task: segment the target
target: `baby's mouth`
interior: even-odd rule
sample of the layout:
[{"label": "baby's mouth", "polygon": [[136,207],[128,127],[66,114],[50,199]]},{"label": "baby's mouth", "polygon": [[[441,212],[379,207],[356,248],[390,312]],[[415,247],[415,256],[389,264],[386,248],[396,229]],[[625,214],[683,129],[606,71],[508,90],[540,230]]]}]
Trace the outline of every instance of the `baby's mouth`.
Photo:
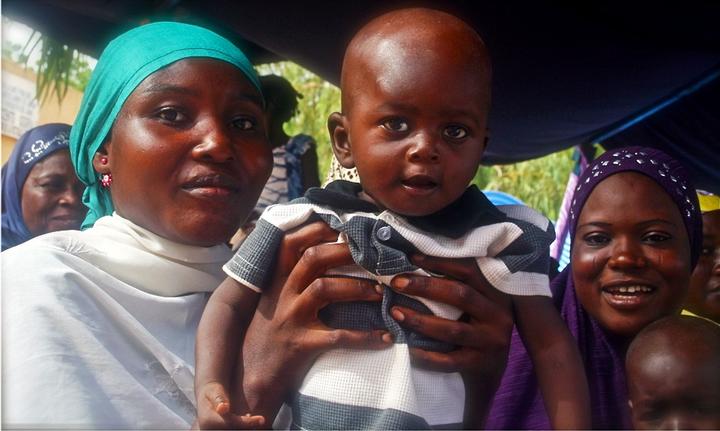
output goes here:
[{"label": "baby's mouth", "polygon": [[431,190],[437,187],[438,183],[431,177],[426,175],[417,175],[404,179],[401,183],[407,188],[419,190]]}]

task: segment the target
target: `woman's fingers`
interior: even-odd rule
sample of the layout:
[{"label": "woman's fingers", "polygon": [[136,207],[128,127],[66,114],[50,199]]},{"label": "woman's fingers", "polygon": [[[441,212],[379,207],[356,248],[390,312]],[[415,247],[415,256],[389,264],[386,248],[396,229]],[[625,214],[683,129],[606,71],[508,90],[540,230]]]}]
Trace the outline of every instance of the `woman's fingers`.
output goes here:
[{"label": "woman's fingers", "polygon": [[261,428],[265,426],[265,417],[257,415],[252,415],[249,413],[245,415],[232,415],[231,420],[231,429],[245,429],[252,430]]},{"label": "woman's fingers", "polygon": [[287,278],[286,287],[296,293],[300,293],[316,279],[326,273],[329,269],[354,263],[347,244],[341,243],[325,243],[307,248]]},{"label": "woman's fingers", "polygon": [[337,302],[366,301],[378,302],[382,301],[382,292],[375,281],[345,277],[332,277],[328,276],[319,278],[314,281],[301,293],[296,302],[295,305],[308,314],[316,316],[318,311],[329,304]]},{"label": "woman's fingers", "polygon": [[415,366],[428,370],[446,373],[453,372],[459,372],[473,367],[477,367],[477,363],[473,363],[477,358],[475,354],[467,351],[461,350],[445,353],[429,351],[417,348],[411,348],[410,351],[412,361]]},{"label": "woman's fingers", "polygon": [[442,274],[448,277],[467,282],[474,277],[480,272],[474,259],[469,258],[463,259],[454,259],[429,256],[420,254],[411,256],[411,261],[416,265],[434,274]]},{"label": "woman's fingers", "polygon": [[493,305],[487,298],[465,283],[450,279],[404,274],[396,276],[391,282],[391,285],[396,291],[406,295],[417,296],[456,307],[471,315],[476,316],[486,315],[492,312]]},{"label": "woman's fingers", "polygon": [[391,335],[386,331],[382,330],[364,331],[360,331],[340,329],[331,329],[319,328],[308,332],[303,340],[307,348],[321,352],[325,352],[331,349],[336,349],[343,348],[347,349],[376,350],[386,348],[392,345],[393,340]]},{"label": "woman's fingers", "polygon": [[281,273],[286,275],[290,273],[307,248],[323,243],[336,241],[338,237],[338,232],[333,230],[325,223],[321,221],[317,221],[299,227],[287,232],[284,237],[278,256],[278,265],[277,270]]},{"label": "woman's fingers", "polygon": [[431,338],[458,346],[462,346],[477,347],[482,345],[483,340],[483,336],[473,325],[458,321],[450,320],[433,315],[419,313],[408,308],[396,306],[391,309],[391,316],[402,326],[407,329],[420,333]]}]

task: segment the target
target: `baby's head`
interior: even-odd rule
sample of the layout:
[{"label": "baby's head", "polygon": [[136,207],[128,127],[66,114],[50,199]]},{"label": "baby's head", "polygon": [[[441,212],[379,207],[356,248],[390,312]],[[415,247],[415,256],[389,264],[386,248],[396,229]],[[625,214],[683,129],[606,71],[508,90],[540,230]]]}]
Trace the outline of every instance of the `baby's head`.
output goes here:
[{"label": "baby's head", "polygon": [[720,326],[701,318],[686,316],[672,316],[654,322],[641,331],[633,341],[627,352],[626,365],[629,395],[634,429],[720,429]]},{"label": "baby's head", "polygon": [[491,65],[485,45],[478,34],[467,24],[454,16],[435,10],[417,8],[399,10],[382,15],[364,26],[351,41],[345,53],[341,76],[342,113],[331,114],[328,125],[336,158],[346,168],[356,167],[365,192],[379,207],[410,216],[428,215],[445,207],[460,197],[474,176],[485,148],[487,135],[487,118],[490,102]]}]

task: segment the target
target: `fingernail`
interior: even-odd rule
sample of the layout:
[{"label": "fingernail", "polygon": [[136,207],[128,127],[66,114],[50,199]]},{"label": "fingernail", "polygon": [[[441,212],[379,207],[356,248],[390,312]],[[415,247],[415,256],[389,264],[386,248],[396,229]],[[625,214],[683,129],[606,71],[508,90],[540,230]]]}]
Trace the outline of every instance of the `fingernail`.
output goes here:
[{"label": "fingernail", "polygon": [[389,333],[384,333],[381,338],[383,342],[388,343],[388,344],[393,342],[393,338],[391,334]]},{"label": "fingernail", "polygon": [[399,322],[402,322],[405,318],[404,314],[396,308],[391,309],[391,313],[394,319]]},{"label": "fingernail", "polygon": [[393,281],[393,285],[396,289],[401,290],[405,288],[410,284],[410,280],[406,277],[396,277]]},{"label": "fingernail", "polygon": [[376,284],[374,287],[375,290],[378,294],[383,295],[384,289],[384,287],[380,284]]}]

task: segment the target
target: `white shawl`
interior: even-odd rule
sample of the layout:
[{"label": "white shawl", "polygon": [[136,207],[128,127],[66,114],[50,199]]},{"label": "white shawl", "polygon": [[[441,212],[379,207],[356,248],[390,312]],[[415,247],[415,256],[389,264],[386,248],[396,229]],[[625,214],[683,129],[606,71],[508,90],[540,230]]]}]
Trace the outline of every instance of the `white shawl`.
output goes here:
[{"label": "white shawl", "polygon": [[57,232],[41,236],[2,253],[2,425],[6,427],[188,429],[195,417],[193,385],[194,365],[194,338],[201,313],[211,292],[224,278],[221,267],[232,255],[224,245],[206,248],[175,244],[115,215],[101,218],[90,230]]}]

